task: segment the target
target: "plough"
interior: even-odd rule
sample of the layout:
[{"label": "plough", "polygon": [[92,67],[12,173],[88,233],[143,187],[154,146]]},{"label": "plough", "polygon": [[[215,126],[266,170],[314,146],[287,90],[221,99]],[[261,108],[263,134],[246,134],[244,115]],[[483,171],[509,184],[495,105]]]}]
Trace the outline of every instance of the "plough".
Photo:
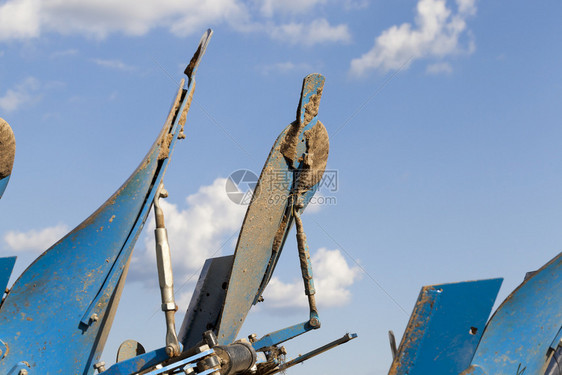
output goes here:
[{"label": "plough", "polygon": [[[185,70],[187,80],[182,80],[162,130],[140,165],[119,189],[94,213],[35,260],[6,292],[0,307],[0,374],[109,374],[275,374],[356,337],[350,334],[290,361],[283,361],[286,351],[281,343],[320,327],[310,258],[301,215],[317,189],[325,169],[328,155],[328,133],[317,117],[325,78],[318,74],[309,75],[304,80],[296,119],[282,131],[271,150],[251,199],[240,233],[234,255],[208,259],[205,263],[180,330],[176,331],[175,314],[178,309],[174,296],[171,249],[165,225],[165,215],[159,200],[168,196],[164,186],[164,176],[178,139],[185,138],[184,130],[195,87],[195,74],[213,33],[209,29],[203,36],[195,53]],[[100,359],[125,282],[134,246],[148,217],[150,208],[154,207],[157,270],[166,325],[165,346],[147,353],[138,342],[127,340],[119,347],[116,364],[107,367]],[[296,222],[298,247],[305,292],[308,297],[310,312],[307,321],[259,337],[254,334],[247,339],[238,339],[239,331],[251,307],[262,300],[262,295],[273,273],[293,222]],[[14,136],[8,124],[2,120],[0,131],[0,192],[4,191],[10,176],[15,150]],[[0,258],[0,288],[6,289],[16,257]]]},{"label": "plough", "polygon": [[[184,130],[195,87],[195,75],[213,31],[207,30],[185,71],[187,79],[181,81],[163,128],[146,156],[130,177],[98,210],[42,254],[22,273],[10,289],[6,289],[15,263],[15,257],[0,258],[0,288],[5,291],[0,307],[0,374],[18,375],[35,374],[93,374],[97,371],[106,375],[207,374],[244,374],[267,375],[278,373],[357,337],[351,333],[294,359],[285,361],[286,351],[281,344],[321,326],[315,298],[315,287],[302,214],[318,188],[326,166],[329,148],[328,132],[317,116],[324,85],[324,77],[313,73],[304,79],[295,121],[291,122],[276,139],[252,195],[233,255],[208,259],[203,267],[180,329],[176,331],[172,260],[173,244],[169,243],[160,199],[167,198],[164,176],[177,140],[184,138]],[[393,332],[389,332],[393,361],[388,375],[460,374],[465,375],[562,375],[562,296],[558,292],[562,287],[562,252],[539,270],[527,274],[523,283],[511,293],[489,319],[503,279],[494,279],[427,286],[422,288],[405,332],[398,348]],[[148,352],[137,341],[127,340],[119,347],[116,363],[108,367],[100,359],[125,282],[133,249],[152,207],[154,208],[157,270],[166,325],[164,347]],[[296,229],[297,244],[305,294],[308,299],[309,313],[306,321],[263,335],[239,339],[238,335],[251,307],[264,299],[262,295],[270,280],[294,222]],[[8,124],[0,118],[0,198],[9,183],[15,153],[15,138]]]}]

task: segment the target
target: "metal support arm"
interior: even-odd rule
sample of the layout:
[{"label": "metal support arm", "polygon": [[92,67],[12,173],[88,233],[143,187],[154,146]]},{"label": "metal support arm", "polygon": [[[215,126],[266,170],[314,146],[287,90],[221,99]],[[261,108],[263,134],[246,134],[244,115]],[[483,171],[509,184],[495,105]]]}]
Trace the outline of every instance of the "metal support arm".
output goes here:
[{"label": "metal support arm", "polygon": [[171,254],[166,230],[164,222],[164,214],[159,202],[159,198],[165,198],[169,195],[161,183],[156,193],[154,201],[154,208],[156,224],[155,232],[157,265],[162,304],[161,307],[165,314],[166,324],[167,329],[166,336],[166,352],[171,357],[179,355],[181,351],[175,328],[175,313],[178,309],[174,299],[173,282],[173,276],[171,258]]}]

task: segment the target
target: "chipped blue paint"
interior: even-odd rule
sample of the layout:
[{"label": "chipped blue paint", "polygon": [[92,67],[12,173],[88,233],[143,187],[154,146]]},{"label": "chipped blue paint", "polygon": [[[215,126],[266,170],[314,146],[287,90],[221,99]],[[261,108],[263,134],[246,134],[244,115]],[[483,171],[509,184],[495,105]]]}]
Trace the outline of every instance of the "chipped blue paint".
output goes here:
[{"label": "chipped blue paint", "polygon": [[310,325],[309,321],[306,321],[268,334],[252,344],[252,345],[256,351],[272,346],[280,344],[296,337],[305,333],[309,331],[317,328]]},{"label": "chipped blue paint", "polygon": [[428,374],[451,375],[457,375],[469,365],[485,326],[503,279],[486,280],[436,285],[423,287],[420,293],[396,356],[391,367],[389,375],[424,375]]},{"label": "chipped blue paint", "polygon": [[169,358],[164,348],[160,348],[160,349],[142,354],[130,359],[115,364],[105,371],[104,370],[104,375],[127,375],[136,373],[150,368],[160,363]]},{"label": "chipped blue paint", "polygon": [[551,345],[558,335],[562,325],[562,270],[562,252],[521,284],[501,305],[490,320],[487,326],[471,363],[473,367],[467,370],[466,374],[478,373],[492,375],[543,374],[546,367]]},{"label": "chipped blue paint", "polygon": [[[15,283],[0,310],[0,340],[9,347],[9,352],[0,361],[0,373],[7,373],[20,363],[29,364],[29,374],[92,374],[94,370],[92,365],[99,360],[124,283],[133,247],[148,215],[156,190],[163,178],[181,128],[179,123],[182,112],[188,109],[194,88],[193,73],[205,50],[200,46],[192,61],[188,88],[184,89],[183,79],[171,112],[156,141],[137,169],[118,191],[87,219],[35,260]],[[210,30],[202,39],[201,43],[205,46],[210,36]]]}]

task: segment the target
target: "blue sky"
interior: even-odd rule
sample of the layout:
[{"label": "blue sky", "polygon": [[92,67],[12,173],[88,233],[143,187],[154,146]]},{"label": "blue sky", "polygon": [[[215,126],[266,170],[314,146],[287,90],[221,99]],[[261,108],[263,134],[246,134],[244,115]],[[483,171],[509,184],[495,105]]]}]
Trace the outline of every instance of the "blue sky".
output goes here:
[{"label": "blue sky", "polygon": [[[392,329],[400,338],[421,285],[505,276],[500,301],[523,280],[524,273],[543,265],[560,251],[562,240],[562,154],[561,150],[562,46],[561,3],[555,2],[448,0],[390,0],[179,1],[8,0],[0,2],[0,116],[11,124],[18,144],[12,178],[0,204],[0,255],[19,255],[15,273],[20,273],[33,259],[102,204],[132,172],[157,136],[186,63],[191,57],[202,33],[210,26],[215,32],[198,72],[194,103],[186,127],[187,140],[177,144],[165,181],[170,196],[165,204],[180,305],[179,322],[202,262],[207,256],[231,253],[245,208],[231,203],[224,191],[224,179],[239,168],[259,172],[277,135],[294,117],[303,76],[315,71],[326,75],[326,82],[319,115],[331,135],[328,168],[338,172],[338,191],[323,190],[322,195],[336,198],[334,204],[317,205],[304,218],[318,283],[322,329],[286,345],[292,357],[352,331],[360,338],[289,372],[339,374],[343,366],[357,374],[386,374],[391,360],[386,331]],[[138,241],[130,276],[104,357],[111,364],[117,347],[124,339],[135,338],[151,350],[163,345],[165,331],[159,305],[150,229]],[[295,243],[291,234],[265,302],[249,315],[242,333],[260,335],[306,319],[307,311],[295,296],[301,292]]]}]

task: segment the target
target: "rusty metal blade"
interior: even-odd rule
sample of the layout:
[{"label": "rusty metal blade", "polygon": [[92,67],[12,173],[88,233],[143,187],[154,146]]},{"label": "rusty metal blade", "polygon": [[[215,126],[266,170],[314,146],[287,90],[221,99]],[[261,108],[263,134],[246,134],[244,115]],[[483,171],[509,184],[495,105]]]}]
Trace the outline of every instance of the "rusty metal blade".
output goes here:
[{"label": "rusty metal blade", "polygon": [[[264,166],[245,217],[236,248],[235,257],[226,297],[217,332],[217,337],[220,344],[228,344],[234,341],[251,306],[257,302],[269,280],[274,269],[293,220],[292,209],[296,198],[295,194],[302,196],[303,210],[318,186],[318,180],[310,186],[296,186],[298,173],[302,171],[306,156],[310,151],[311,137],[321,134],[324,147],[322,158],[327,159],[327,133],[323,125],[317,120],[318,108],[325,78],[319,74],[311,74],[304,79],[296,120],[284,129],[275,142]],[[320,177],[325,169],[325,159],[319,171]]]}]

